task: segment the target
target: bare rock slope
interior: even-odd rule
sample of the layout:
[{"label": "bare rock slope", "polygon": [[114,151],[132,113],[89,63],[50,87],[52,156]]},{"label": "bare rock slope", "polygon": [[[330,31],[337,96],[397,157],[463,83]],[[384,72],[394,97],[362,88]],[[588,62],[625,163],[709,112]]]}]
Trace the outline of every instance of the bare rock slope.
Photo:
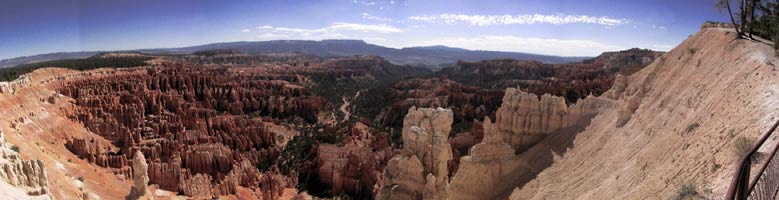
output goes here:
[{"label": "bare rock slope", "polygon": [[536,174],[550,165],[553,161],[554,156],[563,152],[569,147],[572,137],[590,122],[591,118],[601,111],[613,107],[614,103],[610,100],[599,97],[590,96],[570,106],[566,105],[563,98],[549,95],[539,96],[521,91],[515,88],[507,88],[505,94],[503,103],[496,114],[498,120],[494,123],[487,117],[483,123],[483,140],[478,144],[472,147],[468,155],[461,158],[457,172],[453,177],[449,185],[449,199],[505,199],[517,185],[523,184],[534,178]]},{"label": "bare rock slope", "polygon": [[602,110],[583,131],[577,134],[568,150],[554,156],[553,163],[530,182],[518,186],[509,199],[670,199],[686,183],[692,185],[700,197],[717,199],[721,198],[727,189],[737,158],[733,145],[738,137],[755,138],[763,132],[776,120],[779,108],[779,81],[775,63],[779,63],[769,45],[745,40],[735,40],[735,32],[721,28],[709,28],[705,27],[700,31],[644,69],[628,77],[618,78],[613,88],[602,96],[616,104],[612,107]]},{"label": "bare rock slope", "polygon": [[48,180],[44,165],[44,163],[40,160],[22,160],[18,152],[18,147],[13,148],[5,143],[5,138],[1,129],[0,131],[0,181],[6,182],[2,184],[4,185],[8,184],[21,190],[13,190],[9,191],[1,188],[2,194],[6,194],[10,196],[2,195],[6,198],[19,198],[30,199],[34,198],[39,199],[50,199],[48,192]]}]

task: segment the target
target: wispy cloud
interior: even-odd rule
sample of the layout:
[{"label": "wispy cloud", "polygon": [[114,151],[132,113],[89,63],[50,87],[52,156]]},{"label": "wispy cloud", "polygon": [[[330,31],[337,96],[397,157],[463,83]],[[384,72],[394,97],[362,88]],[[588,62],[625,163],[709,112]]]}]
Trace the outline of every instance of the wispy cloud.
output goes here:
[{"label": "wispy cloud", "polygon": [[345,23],[333,23],[325,27],[315,29],[293,28],[289,27],[261,26],[256,27],[257,37],[259,39],[305,39],[309,40],[330,39],[357,38],[368,37],[367,35],[398,33],[404,32],[403,29],[389,25],[383,24],[367,24]]},{"label": "wispy cloud", "polygon": [[442,45],[477,50],[510,51],[535,53],[552,55],[571,56],[594,56],[606,51],[613,51],[627,49],[621,46],[606,44],[590,40],[568,40],[548,38],[523,37],[507,35],[487,35],[489,36],[465,37],[458,37],[444,38],[412,42],[408,46],[419,46]]},{"label": "wispy cloud", "polygon": [[582,15],[545,15],[541,14],[523,15],[475,15],[453,14],[441,14],[439,15],[432,15],[412,16],[408,18],[411,20],[431,23],[454,24],[464,24],[480,26],[501,25],[524,24],[553,24],[557,25],[562,24],[595,24],[609,26],[615,26],[628,23],[629,21],[625,19],[619,19],[602,16],[601,17]]},{"label": "wispy cloud", "polygon": [[244,29],[240,32],[242,32],[246,33],[252,31],[249,29]]},{"label": "wispy cloud", "polygon": [[341,30],[350,31],[373,32],[380,33],[396,33],[403,32],[403,30],[399,28],[392,26],[384,24],[376,25],[365,24],[343,23],[335,23],[325,28],[328,29],[337,31]]},{"label": "wispy cloud", "polygon": [[364,12],[361,15],[363,19],[367,19],[372,20],[384,22],[393,22],[393,19],[388,18],[374,15]]}]

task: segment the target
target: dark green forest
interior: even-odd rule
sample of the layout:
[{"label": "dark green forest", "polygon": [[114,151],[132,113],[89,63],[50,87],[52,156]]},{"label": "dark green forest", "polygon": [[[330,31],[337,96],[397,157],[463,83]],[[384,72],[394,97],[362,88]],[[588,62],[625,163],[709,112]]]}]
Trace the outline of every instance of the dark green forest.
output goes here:
[{"label": "dark green forest", "polygon": [[80,70],[87,70],[99,68],[127,68],[147,65],[145,62],[153,57],[142,56],[124,57],[100,57],[99,55],[83,59],[71,59],[41,62],[20,65],[7,68],[0,68],[0,81],[11,81],[17,79],[20,75],[31,72],[37,69],[47,67],[56,67]]}]

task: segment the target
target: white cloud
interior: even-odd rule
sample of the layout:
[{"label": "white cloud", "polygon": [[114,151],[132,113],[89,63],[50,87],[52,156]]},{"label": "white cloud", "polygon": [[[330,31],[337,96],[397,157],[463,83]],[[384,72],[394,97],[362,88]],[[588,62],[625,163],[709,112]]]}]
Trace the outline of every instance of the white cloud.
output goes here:
[{"label": "white cloud", "polygon": [[249,29],[244,29],[240,32],[244,32],[244,33],[252,31]]},{"label": "white cloud", "polygon": [[372,20],[384,22],[393,22],[393,20],[389,18],[374,15],[368,14],[370,13],[363,12],[361,15],[363,19],[367,19]]},{"label": "white cloud", "polygon": [[367,6],[373,6],[377,4],[377,2],[375,1],[358,0],[353,0],[353,3],[357,4],[361,4]]},{"label": "white cloud", "polygon": [[412,42],[407,46],[421,46],[440,45],[477,50],[507,51],[566,56],[595,56],[606,51],[614,51],[628,49],[624,47],[602,43],[590,40],[568,40],[544,38],[526,37],[522,37],[507,35],[492,35],[488,36],[468,37],[454,37]]},{"label": "white cloud", "polygon": [[499,25],[524,24],[595,24],[609,26],[615,26],[625,24],[629,22],[628,20],[611,18],[604,16],[599,17],[583,15],[544,15],[540,14],[524,15],[475,15],[453,14],[442,14],[438,15],[432,15],[412,16],[408,18],[411,20],[432,23],[455,24],[464,24],[480,26]]},{"label": "white cloud", "polygon": [[[338,23],[333,23],[323,28],[314,29],[292,28],[288,27],[260,26],[256,27],[258,34],[256,37],[260,39],[299,39],[310,40],[333,39],[343,39],[352,37],[353,38],[360,38],[353,35],[360,35],[364,36],[374,34],[380,34],[399,33],[404,32],[404,30],[390,25],[382,24],[377,25],[373,24]],[[367,37],[370,38],[379,38],[377,37]]]},{"label": "white cloud", "polygon": [[289,35],[283,34],[267,33],[264,33],[257,35],[256,38],[264,40],[282,39],[288,38],[291,36]]},{"label": "white cloud", "polygon": [[333,24],[325,28],[330,30],[337,31],[343,30],[346,31],[355,31],[366,32],[387,33],[399,33],[404,31],[399,28],[384,24],[376,25],[357,24],[349,23],[333,23]]}]

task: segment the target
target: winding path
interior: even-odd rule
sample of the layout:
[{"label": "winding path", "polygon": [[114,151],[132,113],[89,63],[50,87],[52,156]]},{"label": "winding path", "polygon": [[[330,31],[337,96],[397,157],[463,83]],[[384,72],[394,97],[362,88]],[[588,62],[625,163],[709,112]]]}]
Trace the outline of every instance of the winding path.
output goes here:
[{"label": "winding path", "polygon": [[[349,108],[350,102],[348,97],[342,97],[343,104],[341,105],[339,109],[343,114],[344,112],[344,117],[341,122],[344,122],[349,120],[351,114],[349,110]],[[353,98],[350,100],[354,100],[358,98],[360,94],[361,91],[357,91]]]}]

